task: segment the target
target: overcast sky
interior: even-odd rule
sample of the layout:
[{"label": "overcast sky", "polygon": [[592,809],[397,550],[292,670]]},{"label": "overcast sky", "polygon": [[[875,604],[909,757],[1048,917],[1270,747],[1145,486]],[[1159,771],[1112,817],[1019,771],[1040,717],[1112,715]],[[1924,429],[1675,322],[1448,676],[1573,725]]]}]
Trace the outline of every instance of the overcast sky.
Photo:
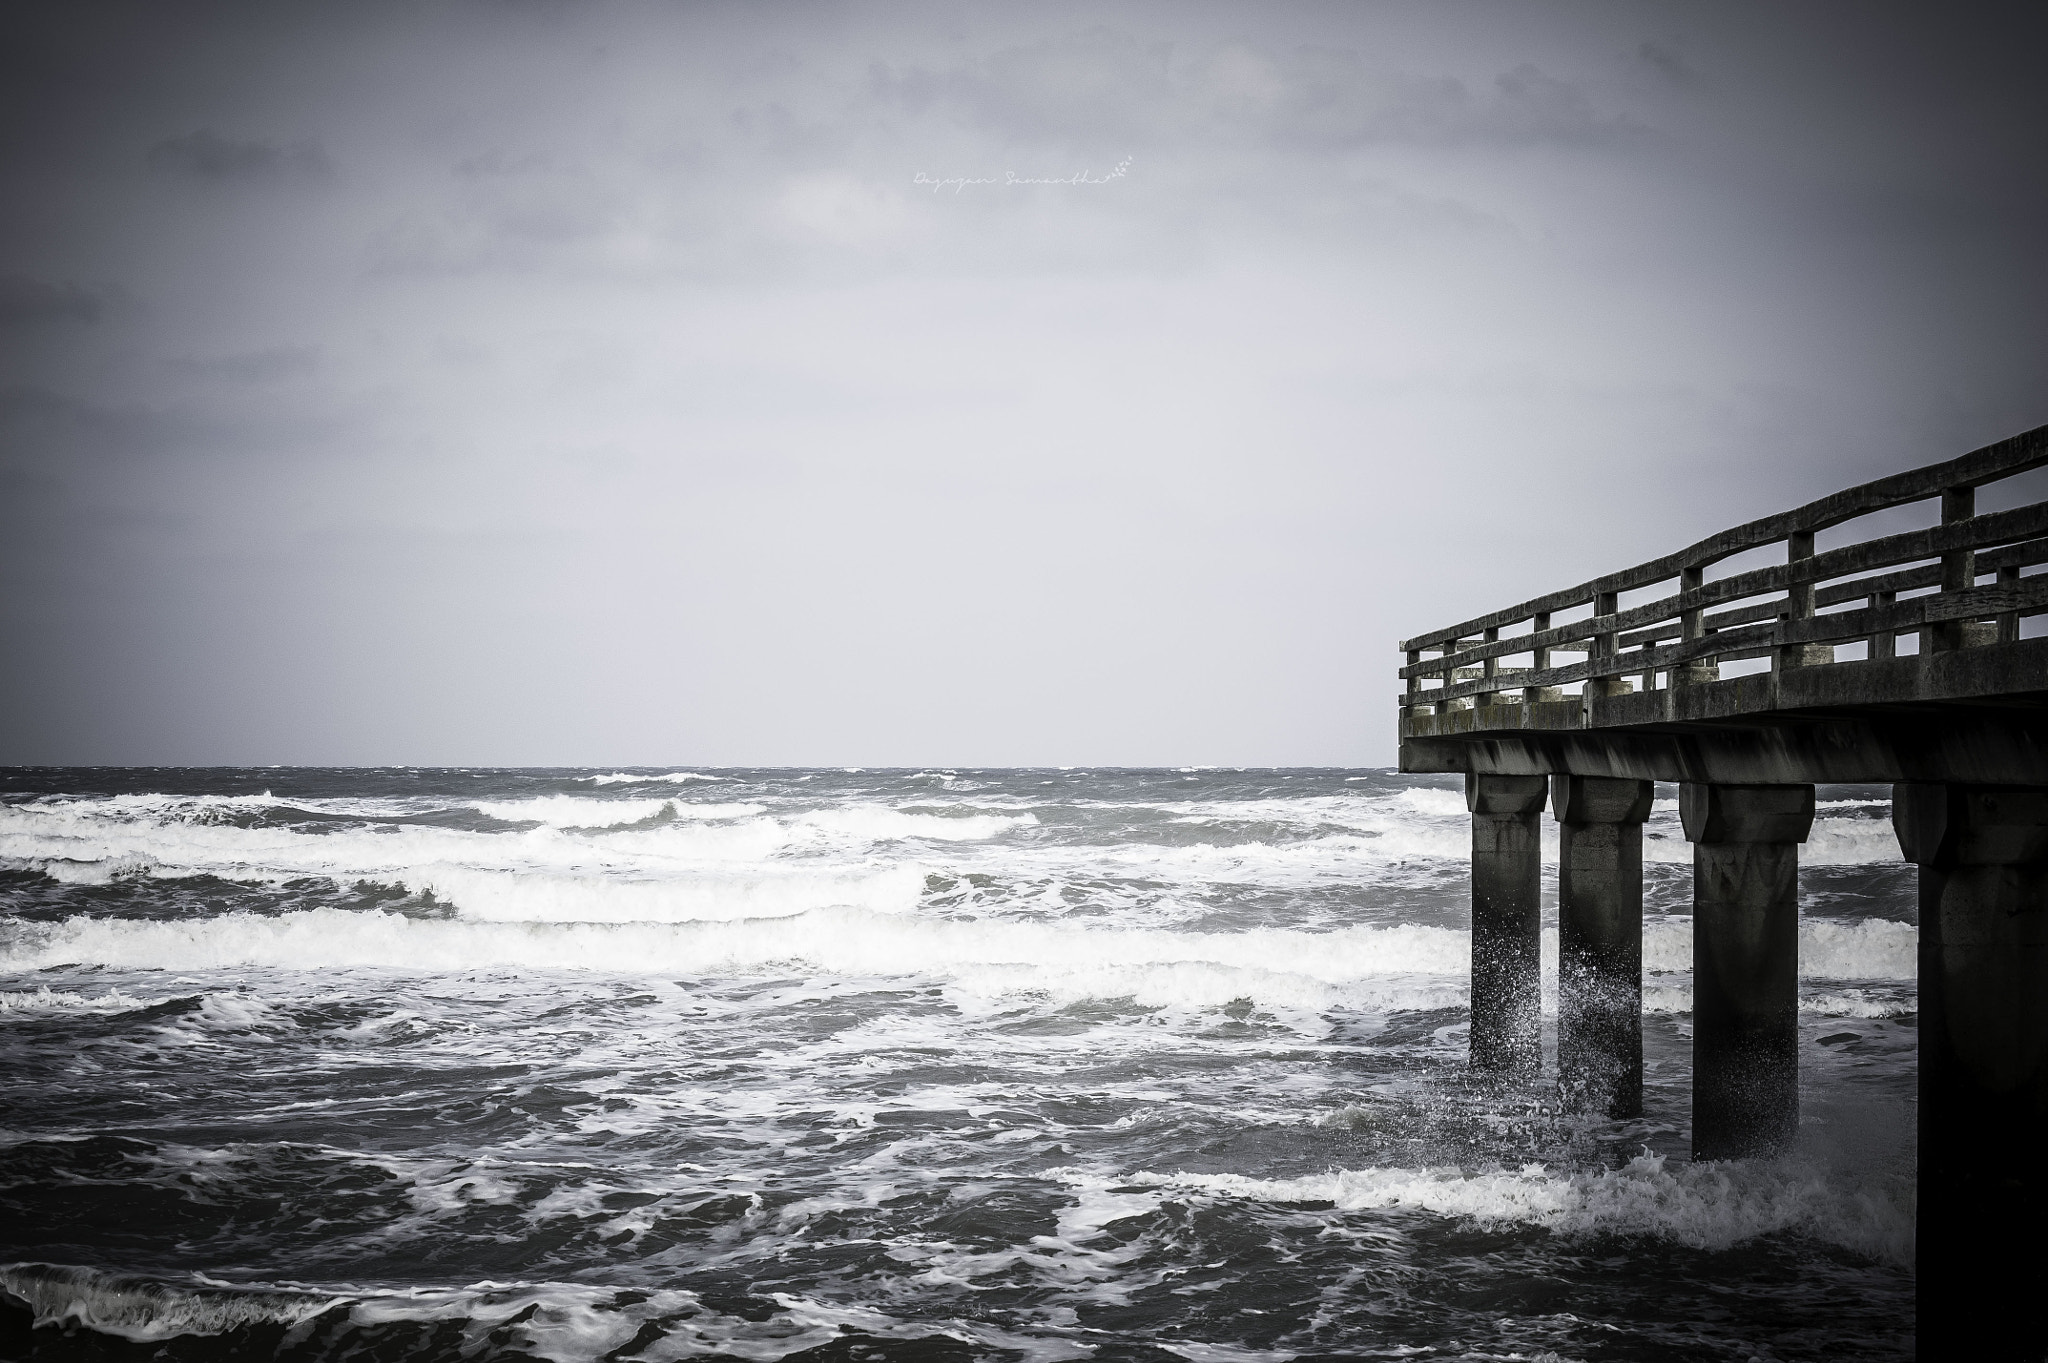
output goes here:
[{"label": "overcast sky", "polygon": [[1389,764],[1397,639],[1668,551],[1719,528],[2048,422],[2048,101],[2040,8],[1789,3],[409,4],[54,4],[14,17],[0,56],[0,629],[0,763]]}]

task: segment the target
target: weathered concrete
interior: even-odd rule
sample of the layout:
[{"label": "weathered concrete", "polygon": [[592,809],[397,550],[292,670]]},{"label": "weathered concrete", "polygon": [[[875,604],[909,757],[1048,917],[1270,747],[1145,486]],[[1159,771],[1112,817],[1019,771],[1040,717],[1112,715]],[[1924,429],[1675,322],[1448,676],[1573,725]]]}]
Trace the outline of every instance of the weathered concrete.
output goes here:
[{"label": "weathered concrete", "polygon": [[1550,778],[1552,809],[1560,827],[1559,899],[1558,1070],[1560,1093],[1568,1108],[1620,1117],[1638,1116],[1642,1108],[1641,970],[1642,966],[1642,827],[1652,808],[1653,787],[1651,782],[1560,775]]},{"label": "weathered concrete", "polygon": [[1797,850],[1810,831],[1815,809],[1812,785],[1739,786],[1686,783],[1679,792],[1684,834],[1694,843],[1693,1080],[1693,1151],[1695,1160],[1769,1156],[1786,1147],[1797,1129]]},{"label": "weathered concrete", "polygon": [[2048,790],[1903,783],[1893,788],[1893,820],[1905,858],[1918,863],[1920,928],[1919,1037],[1920,1045],[1918,1271],[1920,1358],[1999,1362],[2048,1358],[2048,1169],[2038,1151],[2048,1121]]},{"label": "weathered concrete", "polygon": [[1467,776],[1465,797],[1472,816],[1472,883],[1470,1053],[1474,1067],[1511,1074],[1530,1074],[1540,1069],[1540,841],[1537,821],[1545,799],[1547,781],[1540,777]]}]

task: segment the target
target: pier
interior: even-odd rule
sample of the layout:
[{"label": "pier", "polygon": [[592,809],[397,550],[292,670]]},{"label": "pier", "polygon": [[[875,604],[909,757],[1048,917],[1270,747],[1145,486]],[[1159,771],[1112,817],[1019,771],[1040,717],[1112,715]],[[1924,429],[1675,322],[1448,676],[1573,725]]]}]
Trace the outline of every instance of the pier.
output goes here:
[{"label": "pier", "polygon": [[[2048,463],[2048,425],[1952,460],[1895,475],[1720,533],[1663,558],[1407,640],[1400,707],[1400,770],[1463,774],[1472,823],[1472,1065],[1524,1077],[1539,1070],[1539,820],[1546,805],[1560,826],[1557,1076],[1565,1104],[1621,1118],[1641,1111],[1642,832],[1655,782],[1677,783],[1684,834],[1694,847],[1692,1148],[1696,1160],[1767,1157],[1783,1151],[1798,1128],[1798,856],[1813,821],[1815,783],[1889,783],[1901,855],[1919,867],[1918,1348],[1921,1359],[2042,1360],[2048,1353],[2048,1171],[2039,1136],[2048,1126],[2048,642],[2022,623],[2048,610],[2048,504],[2002,484]],[[1859,520],[1938,501],[1938,523],[1858,537]],[[1980,494],[2022,504],[1979,513]]]}]

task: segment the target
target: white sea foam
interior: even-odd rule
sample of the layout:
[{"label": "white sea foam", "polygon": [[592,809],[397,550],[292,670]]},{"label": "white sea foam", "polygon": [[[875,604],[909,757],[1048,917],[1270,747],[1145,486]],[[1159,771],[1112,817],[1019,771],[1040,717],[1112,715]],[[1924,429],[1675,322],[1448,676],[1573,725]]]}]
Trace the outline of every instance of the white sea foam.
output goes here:
[{"label": "white sea foam", "polygon": [[638,823],[660,817],[709,820],[730,819],[763,813],[767,806],[750,802],[694,803],[678,799],[641,799],[617,800],[578,796],[552,795],[509,801],[477,801],[472,807],[493,818],[511,822],[537,822],[560,828],[605,828]]},{"label": "white sea foam", "polygon": [[[1008,800],[940,807],[864,802],[824,808],[772,808],[764,802],[554,795],[470,803],[484,813],[528,826],[498,833],[387,820],[421,801],[299,801],[298,808],[384,810],[376,824],[245,825],[247,809],[286,807],[269,796],[134,796],[45,800],[0,807],[0,866],[34,870],[64,884],[99,885],[127,879],[207,876],[277,886],[300,878],[387,885],[436,896],[466,915],[489,919],[612,922],[765,916],[842,903],[899,911],[909,902],[899,888],[930,872],[978,876],[971,901],[999,913],[1062,913],[1078,901],[1164,920],[1201,914],[1215,885],[1311,888],[1433,886],[1461,869],[1470,847],[1461,793],[1421,787],[1402,791],[1121,808],[1173,812],[1178,823],[1213,823],[1216,835],[1198,842],[1152,841],[1126,827],[1110,844],[1039,835],[1039,813]],[[1895,857],[1886,823],[1867,819],[1821,819],[1805,859],[1812,864],[1861,864]],[[1652,861],[1683,862],[1692,852],[1668,817],[1652,824],[1645,854]],[[1246,821],[1271,825],[1272,832],[1244,841]],[[1555,857],[1555,830],[1545,822],[1545,856]],[[879,875],[893,863],[907,873],[895,881]],[[1143,891],[1104,881],[1173,886]]]},{"label": "white sea foam", "polygon": [[749,874],[674,876],[658,880],[628,880],[607,876],[474,871],[451,866],[406,875],[405,885],[455,906],[462,917],[490,922],[571,923],[666,923],[780,918],[833,906],[858,906],[879,912],[905,912],[915,906],[925,886],[925,871],[912,863],[867,870],[839,870],[768,864]]},{"label": "white sea foam", "polygon": [[322,908],[265,917],[238,913],[194,921],[133,920],[75,917],[53,925],[9,921],[0,931],[0,964],[19,970],[78,964],[183,970],[242,965],[308,969],[361,966],[430,971],[476,968],[586,968],[627,973],[716,972],[803,963],[835,973],[865,975],[942,975],[964,969],[1034,967],[1052,980],[1067,972],[1196,963],[1238,973],[1246,986],[1263,975],[1300,977],[1332,984],[1391,974],[1462,974],[1467,964],[1464,933],[1429,927],[1355,928],[1325,934],[1270,930],[1231,934],[1102,929],[1016,922],[919,919],[855,908],[818,909],[778,918],[686,923],[486,922],[417,919],[381,910],[357,911]]},{"label": "white sea foam", "polygon": [[47,858],[23,858],[21,864],[25,867],[40,871],[50,879],[62,884],[86,886],[107,885],[126,878],[149,875],[157,864],[145,856],[130,855],[109,857],[97,860],[65,857]]},{"label": "white sea foam", "polygon": [[731,782],[739,779],[729,776],[682,771],[677,771],[664,774],[649,774],[618,772],[589,775],[574,779],[598,785],[627,784],[682,783],[694,781],[713,782]]},{"label": "white sea foam", "polygon": [[235,1037],[245,1041],[289,1030],[294,1024],[273,1005],[252,995],[227,991],[211,991],[200,996],[195,1006],[163,1022],[158,1031],[196,1035],[212,1034]]},{"label": "white sea foam", "polygon": [[1039,821],[1035,815],[941,815],[877,806],[851,806],[807,812],[793,816],[793,822],[805,827],[849,834],[871,841],[922,839],[954,842],[987,839]]},{"label": "white sea foam", "polygon": [[34,990],[0,991],[0,1017],[48,1015],[115,1014],[149,1006],[146,1001],[136,999],[118,990],[96,995],[57,990],[43,986]]},{"label": "white sea foam", "polygon": [[[1806,977],[1845,979],[1911,979],[1917,975],[1917,929],[1910,924],[1874,919],[1845,922],[1808,918],[1799,924],[1799,970]],[[1683,972],[1692,969],[1692,925],[1690,919],[1664,919],[1645,922],[1643,954],[1645,972]]]},{"label": "white sea foam", "polygon": [[654,1358],[720,1355],[772,1361],[842,1339],[848,1329],[876,1339],[969,1338],[1018,1353],[1033,1363],[1054,1363],[1088,1356],[1088,1350],[1054,1339],[1030,1339],[973,1321],[935,1327],[906,1323],[877,1310],[819,1302],[786,1293],[769,1294],[779,1310],[762,1322],[705,1309],[694,1294],[673,1288],[643,1292],[632,1305],[620,1307],[615,1287],[562,1283],[482,1283],[466,1288],[426,1288],[398,1291],[349,1287],[330,1293],[291,1287],[244,1287],[198,1278],[191,1284],[169,1284],[82,1268],[21,1264],[0,1267],[0,1286],[29,1305],[35,1326],[72,1325],[144,1344],[185,1336],[210,1337],[252,1325],[297,1325],[334,1309],[346,1309],[349,1326],[370,1329],[407,1324],[451,1323],[459,1330],[462,1355],[510,1343],[523,1355],[563,1363],[594,1363],[634,1341],[651,1320],[661,1322]]},{"label": "white sea foam", "polygon": [[1917,997],[1894,992],[1826,991],[1802,995],[1799,1005],[1801,1013],[1810,1015],[1877,1019],[1902,1016],[1917,1013]]},{"label": "white sea foam", "polygon": [[[1894,864],[1901,860],[1898,842],[1888,820],[1851,817],[1816,817],[1807,840],[1799,849],[1799,859],[1802,866],[1849,866]],[[1690,865],[1694,852],[1675,817],[1654,821],[1645,829],[1644,856],[1645,862]]]},{"label": "white sea foam", "polygon": [[197,876],[270,883],[311,876],[409,885],[441,867],[528,872],[599,872],[641,877],[679,871],[701,862],[767,861],[790,854],[858,859],[877,846],[912,841],[960,843],[992,838],[1036,822],[1033,814],[955,814],[876,806],[794,812],[779,818],[759,817],[764,807],[747,801],[703,806],[679,800],[604,800],[587,797],[556,796],[475,806],[495,817],[541,825],[516,832],[481,832],[427,825],[349,826],[314,832],[291,828],[114,814],[84,801],[0,806],[0,866],[36,870],[65,883],[100,884],[126,876]]},{"label": "white sea foam", "polygon": [[1463,1007],[1468,993],[1465,980],[1440,974],[1383,972],[1336,980],[1314,970],[1286,970],[1197,960],[1123,962],[1099,964],[973,964],[951,967],[949,995],[966,1007],[1008,1007],[1020,995],[1040,996],[1057,1001],[1125,998],[1142,1007],[1211,1009],[1246,1000],[1279,1012],[1278,1020],[1308,1032],[1323,1030],[1316,1016],[1336,1006],[1379,1012]]},{"label": "white sea foam", "polygon": [[769,1319],[758,1321],[705,1308],[692,1292],[670,1288],[636,1294],[642,1299],[622,1308],[613,1287],[565,1283],[483,1283],[464,1289],[358,1293],[349,1310],[352,1324],[374,1326],[405,1322],[461,1322],[463,1356],[511,1343],[521,1354],[562,1363],[589,1363],[612,1356],[636,1339],[649,1321],[659,1321],[658,1342],[633,1352],[647,1358],[735,1357],[770,1362],[846,1340],[850,1331],[873,1340],[966,1340],[1018,1356],[1027,1363],[1057,1363],[1089,1357],[1093,1350],[1056,1338],[1016,1334],[979,1319],[905,1321],[862,1305],[833,1303],[785,1292],[763,1293],[777,1308]]},{"label": "white sea foam", "polygon": [[1447,789],[1412,787],[1400,791],[1385,802],[1434,818],[1464,819],[1469,815],[1463,791]]},{"label": "white sea foam", "polygon": [[18,1264],[0,1267],[0,1287],[29,1305],[35,1326],[73,1324],[143,1344],[180,1336],[212,1336],[253,1324],[293,1324],[317,1315],[344,1299],[302,1292],[174,1286],[87,1269]]},{"label": "white sea foam", "polygon": [[1799,1231],[1896,1264],[1911,1263],[1912,1211],[1863,1189],[1849,1196],[1833,1188],[1822,1173],[1791,1163],[1671,1163],[1648,1152],[1619,1168],[1558,1172],[1537,1164],[1510,1171],[1473,1172],[1452,1168],[1338,1170],[1291,1179],[1258,1179],[1230,1173],[1139,1172],[1118,1180],[1079,1170],[1048,1171],[1077,1184],[1193,1192],[1261,1202],[1332,1204],[1339,1210],[1406,1209],[1488,1225],[1530,1224],[1564,1235],[1613,1234],[1653,1236],[1700,1248],[1719,1249],[1772,1233]]},{"label": "white sea foam", "polygon": [[[1285,1007],[1449,1007],[1463,1001],[1470,941],[1463,931],[1421,926],[1353,927],[1322,933],[1269,929],[1232,933],[1206,933],[992,920],[946,920],[858,907],[811,907],[773,917],[539,921],[530,903],[518,915],[491,921],[423,920],[385,911],[309,910],[268,917],[235,914],[195,921],[142,921],[76,917],[57,924],[9,923],[0,933],[0,964],[15,969],[92,965],[165,969],[374,967],[407,970],[582,968],[629,974],[719,974],[798,966],[850,976],[927,976],[955,980],[967,996],[1039,992],[1068,997],[1137,998],[1140,1002],[1218,1004],[1242,997]],[[1808,925],[1816,945],[1803,973],[1832,979],[1901,978],[1900,925]],[[1653,979],[1652,1008],[1681,996]],[[1680,953],[1665,951],[1667,969]]]},{"label": "white sea foam", "polygon": [[[1810,1017],[1884,1018],[1910,1015],[1918,1010],[1914,993],[1897,989],[1837,989],[1802,989],[1797,1004],[1799,1014]],[[1692,1012],[1693,994],[1689,986],[1654,980],[1645,982],[1641,1008],[1645,1014],[1680,1015]]]},{"label": "white sea foam", "polygon": [[[1379,858],[1411,857],[1462,860],[1470,856],[1469,814],[1461,791],[1422,787],[1402,789],[1390,795],[1358,793],[1239,801],[1165,802],[1145,807],[1175,815],[1176,821],[1197,824],[1252,820],[1293,828],[1333,827],[1351,830],[1379,845],[1360,849],[1363,855]],[[1820,801],[1819,809],[1845,812],[1818,816],[1800,855],[1807,865],[1859,865],[1898,862],[1901,856],[1889,820],[1858,817],[1849,811],[1868,811],[1870,801]],[[1676,800],[1659,800],[1646,832],[1645,860],[1653,862],[1690,864],[1693,851],[1679,824]],[[1554,863],[1557,855],[1556,824],[1547,818],[1541,821],[1544,860]]]},{"label": "white sea foam", "polygon": [[337,815],[346,817],[389,818],[446,806],[444,801],[418,797],[280,797],[268,792],[234,795],[170,793],[166,792],[94,796],[50,796],[20,803],[0,804],[0,822],[17,813],[31,817],[55,815],[101,823],[166,822],[193,824],[220,824],[253,814]]}]

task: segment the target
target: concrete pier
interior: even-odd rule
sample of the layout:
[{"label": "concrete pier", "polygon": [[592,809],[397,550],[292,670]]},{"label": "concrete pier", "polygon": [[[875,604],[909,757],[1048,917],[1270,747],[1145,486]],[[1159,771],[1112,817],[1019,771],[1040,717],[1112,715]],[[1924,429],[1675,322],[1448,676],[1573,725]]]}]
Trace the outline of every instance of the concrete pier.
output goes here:
[{"label": "concrete pier", "polygon": [[1904,857],[1919,864],[1920,940],[1919,1204],[1917,1242],[1920,1356],[1999,1363],[2048,1358],[2048,1236],[2048,1168],[2040,1157],[2041,1132],[2048,1127],[2048,789],[1905,783],[1893,787],[1893,819]]},{"label": "concrete pier", "polygon": [[1642,827],[1652,808],[1653,785],[1650,781],[1561,775],[1551,777],[1551,807],[1560,827],[1559,891],[1558,1068],[1560,1095],[1569,1109],[1620,1117],[1639,1116],[1642,1105],[1641,969],[1642,965]]},{"label": "concrete pier", "polygon": [[1679,790],[1684,834],[1694,843],[1693,1080],[1693,1158],[1726,1159],[1770,1156],[1784,1150],[1798,1125],[1797,1011],[1798,935],[1797,850],[1810,831],[1815,809],[1812,785],[1731,785],[1684,783]]},{"label": "concrete pier", "polygon": [[[1498,1069],[1536,1064],[1536,859],[1531,785],[1552,777],[1562,834],[1559,1059],[1562,1097],[1585,1112],[1635,1113],[1640,1033],[1631,1027],[1640,949],[1640,824],[1593,814],[1607,799],[1631,807],[1636,783],[1678,782],[1686,834],[1695,843],[1694,1156],[1705,1160],[1773,1154],[1797,1131],[1798,848],[1812,825],[1814,782],[1892,785],[1900,844],[1920,868],[1920,1358],[2048,1361],[2048,1165],[2036,1151],[2048,1126],[2048,631],[2048,499],[2016,478],[2048,467],[2048,425],[1958,456],[1873,480],[1708,536],[1672,552],[1401,640],[1400,771],[1464,774],[1474,816],[1473,1062]],[[1920,506],[1915,529],[1869,517]]]},{"label": "concrete pier", "polygon": [[1472,881],[1470,1055],[1475,1068],[1517,1075],[1533,1074],[1541,1068],[1540,1009],[1540,818],[1548,783],[1543,776],[1467,775],[1465,796],[1472,818]]}]

